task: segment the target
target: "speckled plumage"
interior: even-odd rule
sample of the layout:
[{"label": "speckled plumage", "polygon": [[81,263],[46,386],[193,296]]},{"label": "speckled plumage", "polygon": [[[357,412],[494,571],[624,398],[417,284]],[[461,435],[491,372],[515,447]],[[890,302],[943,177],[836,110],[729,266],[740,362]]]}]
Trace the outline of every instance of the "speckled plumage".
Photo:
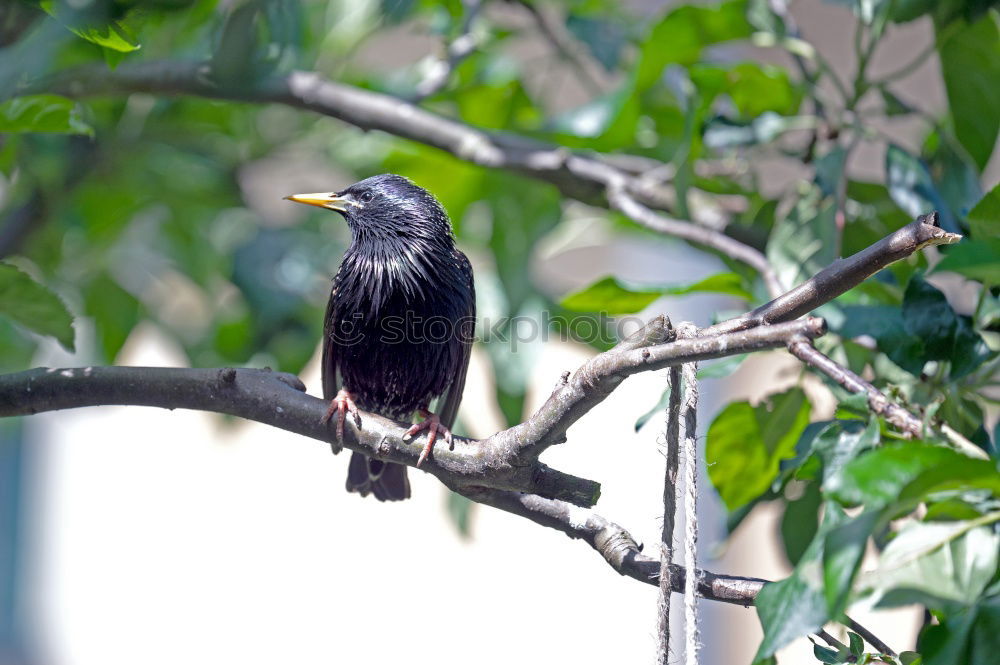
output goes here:
[{"label": "speckled plumage", "polygon": [[[401,176],[385,174],[363,180],[336,194],[362,203],[343,212],[352,233],[352,241],[335,276],[326,315],[322,367],[324,397],[333,398],[339,390],[338,377],[360,408],[396,419],[409,419],[415,410],[428,407],[432,399],[443,396],[437,408],[441,423],[450,428],[454,421],[464,386],[474,328],[475,308],[472,268],[466,256],[455,247],[450,221],[440,204],[431,194]],[[348,488],[386,501],[410,496],[404,467],[372,460],[354,453],[349,471]]]}]

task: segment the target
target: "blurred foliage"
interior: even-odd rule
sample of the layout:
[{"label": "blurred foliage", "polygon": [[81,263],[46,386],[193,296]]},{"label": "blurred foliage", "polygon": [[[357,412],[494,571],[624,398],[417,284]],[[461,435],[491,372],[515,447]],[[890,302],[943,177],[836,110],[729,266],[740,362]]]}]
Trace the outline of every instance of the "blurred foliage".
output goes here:
[{"label": "blurred foliage", "polygon": [[[755,307],[767,299],[758,274],[722,256],[727,270],[695,283],[634,284],[606,274],[565,299],[534,279],[528,265],[537,248],[560,229],[568,208],[553,186],[472,165],[435,150],[283,107],[142,94],[77,101],[38,92],[46,77],[82,66],[115,69],[160,58],[202,63],[206,82],[250,92],[269,78],[304,68],[349,84],[410,98],[444,49],[424,46],[425,58],[393,53],[392,40],[403,36],[447,43],[469,28],[478,46],[422,105],[480,127],[526,135],[576,149],[626,153],[662,165],[677,195],[673,215],[683,218],[715,198],[728,200],[726,232],[764,252],[788,287],[842,256],[859,251],[918,215],[938,209],[944,227],[966,235],[961,244],[899,262],[819,310],[834,332],[819,342],[822,349],[934,425],[945,422],[991,455],[988,461],[966,457],[929,432],[923,441],[903,441],[858,398],[829,383],[838,412],[810,424],[810,397],[798,386],[756,404],[735,402],[722,409],[709,428],[706,449],[711,479],[736,525],[758,504],[777,501],[784,510],[780,536],[795,572],[761,592],[757,609],[765,631],[756,662],[772,662],[778,649],[841,615],[857,599],[885,607],[919,602],[935,617],[900,663],[989,663],[1000,648],[1000,579],[997,568],[1000,480],[996,436],[984,423],[1000,402],[1000,187],[981,181],[1000,132],[1000,16],[992,0],[830,0],[855,14],[855,70],[845,80],[781,11],[784,4],[758,0],[674,4],[651,17],[629,13],[610,0],[490,2],[469,22],[471,2],[416,0],[153,0],[16,0],[0,5],[0,252],[0,359],[4,371],[25,369],[50,335],[84,363],[112,363],[138,324],[152,324],[177,342],[194,366],[267,365],[296,373],[315,354],[329,282],[348,237],[329,213],[284,210],[277,201],[305,178],[330,178],[330,187],[383,171],[401,172],[437,194],[451,214],[460,244],[474,257],[485,347],[495,370],[499,408],[511,424],[522,419],[526,386],[542,346],[536,341],[511,345],[516,315],[566,332],[570,315],[638,313],[662,296],[709,292],[732,295]],[[874,77],[868,65],[894,25],[918,20],[932,25],[936,41],[899,72]],[[922,126],[922,145],[887,144],[882,179],[859,182],[845,168],[859,141],[884,142],[878,122],[899,119]],[[933,112],[898,91],[896,81],[937,55],[948,106]],[[525,56],[518,43],[539,37],[538,13],[580,51]],[[842,650],[816,646],[816,659],[826,663],[887,661],[852,634]],[[765,195],[764,170],[777,159],[802,176],[778,194]],[[794,66],[767,65],[740,57],[748,43],[799,57]],[[453,497],[448,510],[464,533],[470,529],[470,504]],[[703,367],[701,377],[726,376],[744,359],[739,356]],[[859,575],[860,558],[871,542],[880,552],[877,569]],[[649,234],[603,212],[608,232]],[[947,275],[962,277],[975,303],[957,298]],[[636,426],[661,413],[666,395]]]}]

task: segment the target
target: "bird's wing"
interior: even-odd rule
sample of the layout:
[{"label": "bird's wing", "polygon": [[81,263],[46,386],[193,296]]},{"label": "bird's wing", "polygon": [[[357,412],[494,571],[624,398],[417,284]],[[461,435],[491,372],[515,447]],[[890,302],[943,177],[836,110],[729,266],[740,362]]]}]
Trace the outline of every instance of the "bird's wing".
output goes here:
[{"label": "bird's wing", "polygon": [[324,319],[321,367],[322,386],[324,399],[333,399],[337,394],[339,389],[337,378],[337,350],[333,343],[333,316],[334,294],[331,290]]},{"label": "bird's wing", "polygon": [[463,320],[458,333],[462,338],[460,361],[454,377],[445,395],[437,409],[439,418],[443,425],[451,430],[455,421],[464,390],[473,341],[475,334],[475,318],[476,314],[474,284],[472,268],[468,258],[460,251],[456,249],[455,256],[463,277],[466,281],[468,288],[468,299]]}]

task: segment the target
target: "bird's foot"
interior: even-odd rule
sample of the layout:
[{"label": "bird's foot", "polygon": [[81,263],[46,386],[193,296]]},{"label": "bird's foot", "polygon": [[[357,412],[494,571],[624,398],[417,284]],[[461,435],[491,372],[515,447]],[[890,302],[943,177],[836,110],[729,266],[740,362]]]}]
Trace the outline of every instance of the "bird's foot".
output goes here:
[{"label": "bird's foot", "polygon": [[331,401],[330,405],[320,423],[327,424],[336,412],[337,416],[336,429],[337,440],[342,442],[343,438],[345,421],[348,413],[352,415],[356,428],[361,429],[361,419],[360,414],[351,394],[347,390],[341,389]]},{"label": "bird's foot", "polygon": [[438,416],[430,412],[426,409],[420,409],[419,414],[426,419],[420,423],[412,425],[403,436],[403,440],[408,440],[420,432],[424,430],[428,431],[427,441],[418,459],[416,466],[419,468],[423,462],[427,459],[431,452],[434,444],[440,434],[448,444],[449,446],[453,445],[453,439],[452,434],[449,429],[442,424]]}]

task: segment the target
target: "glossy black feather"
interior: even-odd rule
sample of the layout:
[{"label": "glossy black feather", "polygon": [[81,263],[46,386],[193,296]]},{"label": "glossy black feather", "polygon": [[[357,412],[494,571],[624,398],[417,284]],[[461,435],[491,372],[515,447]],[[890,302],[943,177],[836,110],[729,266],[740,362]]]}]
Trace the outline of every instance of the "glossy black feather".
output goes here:
[{"label": "glossy black feather", "polygon": [[[324,396],[331,399],[338,393],[338,377],[360,407],[396,419],[408,419],[416,409],[429,407],[432,400],[443,395],[438,414],[446,428],[453,425],[464,386],[474,330],[475,308],[472,268],[466,256],[455,247],[450,221],[442,207],[430,193],[399,176],[386,174],[369,178],[337,193],[362,203],[360,207],[349,206],[344,215],[352,231],[352,242],[335,277],[326,315],[322,367]],[[404,468],[371,460],[352,459],[347,488],[385,500],[404,498],[410,494]]]}]

